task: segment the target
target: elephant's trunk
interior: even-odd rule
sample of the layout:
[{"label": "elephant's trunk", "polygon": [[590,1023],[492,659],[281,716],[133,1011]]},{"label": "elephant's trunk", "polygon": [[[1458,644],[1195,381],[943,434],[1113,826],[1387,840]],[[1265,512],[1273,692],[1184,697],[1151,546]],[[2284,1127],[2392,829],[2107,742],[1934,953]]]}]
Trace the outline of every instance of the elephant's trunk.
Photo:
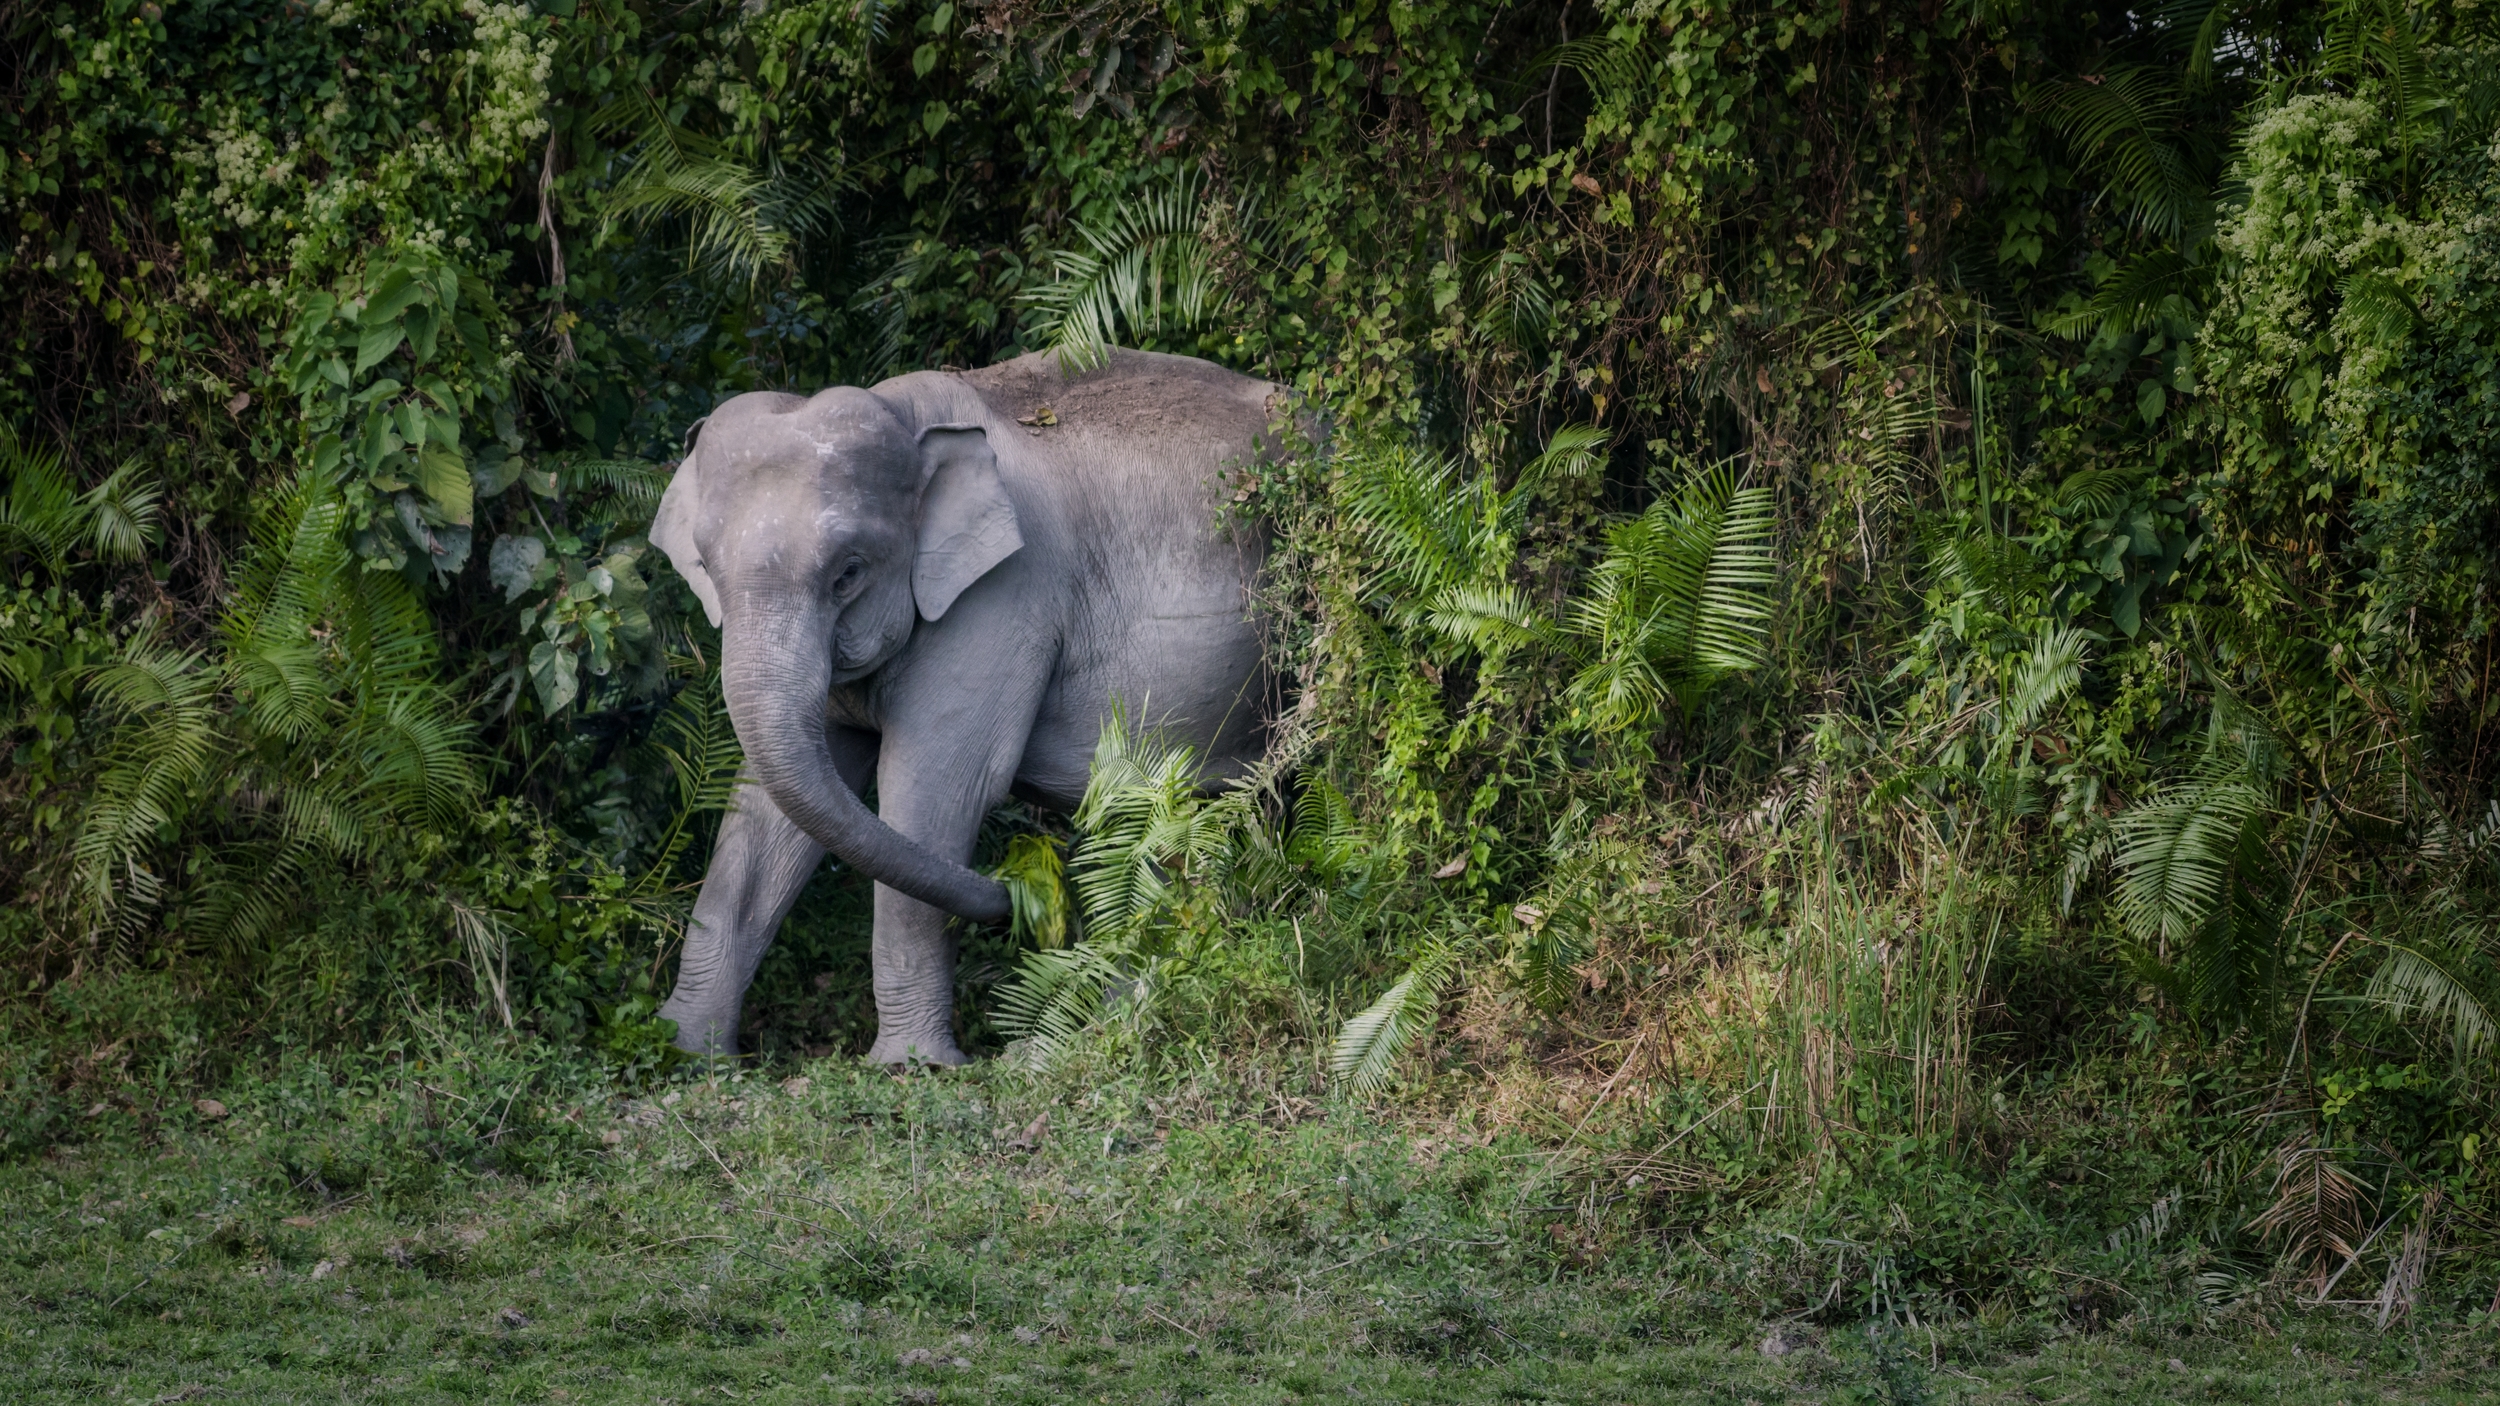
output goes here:
[{"label": "elephant's trunk", "polygon": [[920,901],[975,922],[1006,922],[1011,907],[1004,887],[962,865],[942,859],[894,830],[868,809],[843,780],[834,764],[827,733],[826,705],[831,681],[830,632],[799,611],[799,618],[770,625],[732,619],[722,638],[724,699],[754,777],[786,816],[819,844],[876,881]]}]

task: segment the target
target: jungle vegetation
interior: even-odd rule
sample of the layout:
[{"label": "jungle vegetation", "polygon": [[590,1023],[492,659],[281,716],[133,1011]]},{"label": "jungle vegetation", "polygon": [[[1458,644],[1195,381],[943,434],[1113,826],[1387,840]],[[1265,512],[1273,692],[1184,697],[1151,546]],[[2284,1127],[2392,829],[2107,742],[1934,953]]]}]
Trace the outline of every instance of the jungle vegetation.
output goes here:
[{"label": "jungle vegetation", "polygon": [[[2474,0],[2052,4],[2005,0],[87,0],[0,0],[0,726],[0,1153],[26,1159],[103,1126],[177,1123],[216,1080],[327,1050],[369,1061],[448,1021],[588,1053],[628,1086],[669,1074],[655,1006],[737,757],[700,608],[642,536],[688,427],[722,397],[1053,351],[1077,370],[1110,342],[1199,355],[1290,385],[1328,420],[1327,451],[1240,466],[1236,506],[1274,529],[1274,656],[1293,693],[1270,774],[1209,798],[1159,738],[1114,730],[1074,823],[1009,808],[985,847],[1029,898],[1020,928],[966,938],[965,1036],[1042,1077],[1164,1079],[1257,1065],[1306,1095],[1512,1128],[1570,1168],[1572,1263],[1657,1241],[1702,1247],[1778,1311],[2114,1317],[2153,1297],[2225,1312],[2293,1301],[2362,1302],[2378,1324],[2485,1308],[2500,1290],[2500,1193],[2490,1142],[2500,1066],[2500,808],[2491,670],[2500,522],[2500,19]],[[751,999],[750,1046],[779,1061],[865,1048],[864,895],[831,872],[803,900]]]}]

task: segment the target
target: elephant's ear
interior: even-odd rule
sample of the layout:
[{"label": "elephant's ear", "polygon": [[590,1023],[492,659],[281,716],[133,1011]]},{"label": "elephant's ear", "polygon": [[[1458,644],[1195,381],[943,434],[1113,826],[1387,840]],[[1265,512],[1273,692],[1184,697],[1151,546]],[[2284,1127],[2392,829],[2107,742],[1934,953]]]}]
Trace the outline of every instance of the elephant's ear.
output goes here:
[{"label": "elephant's ear", "polygon": [[1024,545],[1014,508],[1002,485],[985,433],[975,425],[930,426],[919,434],[925,480],[917,556],[913,576],[914,598],[922,617],[938,621],[966,588]]},{"label": "elephant's ear", "polygon": [[722,624],[722,610],[717,588],[707,573],[693,537],[693,521],[700,495],[699,453],[691,444],[662,498],[648,537],[660,547],[699,599],[715,628]]}]

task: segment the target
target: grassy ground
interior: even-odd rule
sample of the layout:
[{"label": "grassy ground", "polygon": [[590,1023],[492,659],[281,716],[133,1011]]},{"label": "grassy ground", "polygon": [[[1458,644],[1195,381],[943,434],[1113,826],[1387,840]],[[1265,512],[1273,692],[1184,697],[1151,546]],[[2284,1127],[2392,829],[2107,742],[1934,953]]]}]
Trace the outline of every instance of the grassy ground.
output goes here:
[{"label": "grassy ground", "polygon": [[2027,1321],[1869,1332],[1842,1319],[1766,1321],[1736,1293],[1698,1290],[1637,1246],[1593,1257],[1564,1243],[1568,1185],[1542,1153],[1453,1124],[1395,1127],[1234,1073],[1173,1091],[1037,1085],[997,1067],[903,1079],[828,1060],[787,1082],[729,1074],[619,1100],[582,1075],[540,1065],[409,1061],[339,1082],[311,1061],[200,1109],[99,1108],[89,1142],[0,1169],[1,1397],[9,1401],[1093,1402],[1140,1401],[1974,1402],[2483,1400],[2500,1337],[2481,1325],[2374,1334],[2348,1317],[2142,1318],[2093,1335]]}]

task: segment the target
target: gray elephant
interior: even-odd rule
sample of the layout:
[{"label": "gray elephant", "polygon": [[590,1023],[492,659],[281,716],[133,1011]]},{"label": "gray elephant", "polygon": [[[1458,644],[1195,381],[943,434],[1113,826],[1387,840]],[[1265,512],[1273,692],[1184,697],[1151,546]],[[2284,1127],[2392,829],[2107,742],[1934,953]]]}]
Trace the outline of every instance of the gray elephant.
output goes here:
[{"label": "gray elephant", "polygon": [[[1010,913],[1004,887],[967,867],[981,819],[1011,793],[1064,810],[1081,800],[1100,729],[1115,701],[1151,709],[1155,725],[1199,748],[1211,777],[1238,771],[1257,757],[1270,711],[1252,595],[1265,538],[1223,528],[1224,474],[1269,450],[1279,388],[1194,359],[1115,350],[1106,367],[1071,378],[1045,353],[970,372],[923,372],[807,396],[754,392],[727,401],[711,416],[668,487],[651,532],[721,629],[724,698],[748,762],[691,917],[676,989],[661,1009],[689,1051],[734,1054],[744,990],[801,888],[828,851],[876,880],[872,953],[878,1062],[964,1063],[951,1027],[955,954],[946,915],[995,924]],[[873,773],[880,807],[871,814],[859,796]]]}]

